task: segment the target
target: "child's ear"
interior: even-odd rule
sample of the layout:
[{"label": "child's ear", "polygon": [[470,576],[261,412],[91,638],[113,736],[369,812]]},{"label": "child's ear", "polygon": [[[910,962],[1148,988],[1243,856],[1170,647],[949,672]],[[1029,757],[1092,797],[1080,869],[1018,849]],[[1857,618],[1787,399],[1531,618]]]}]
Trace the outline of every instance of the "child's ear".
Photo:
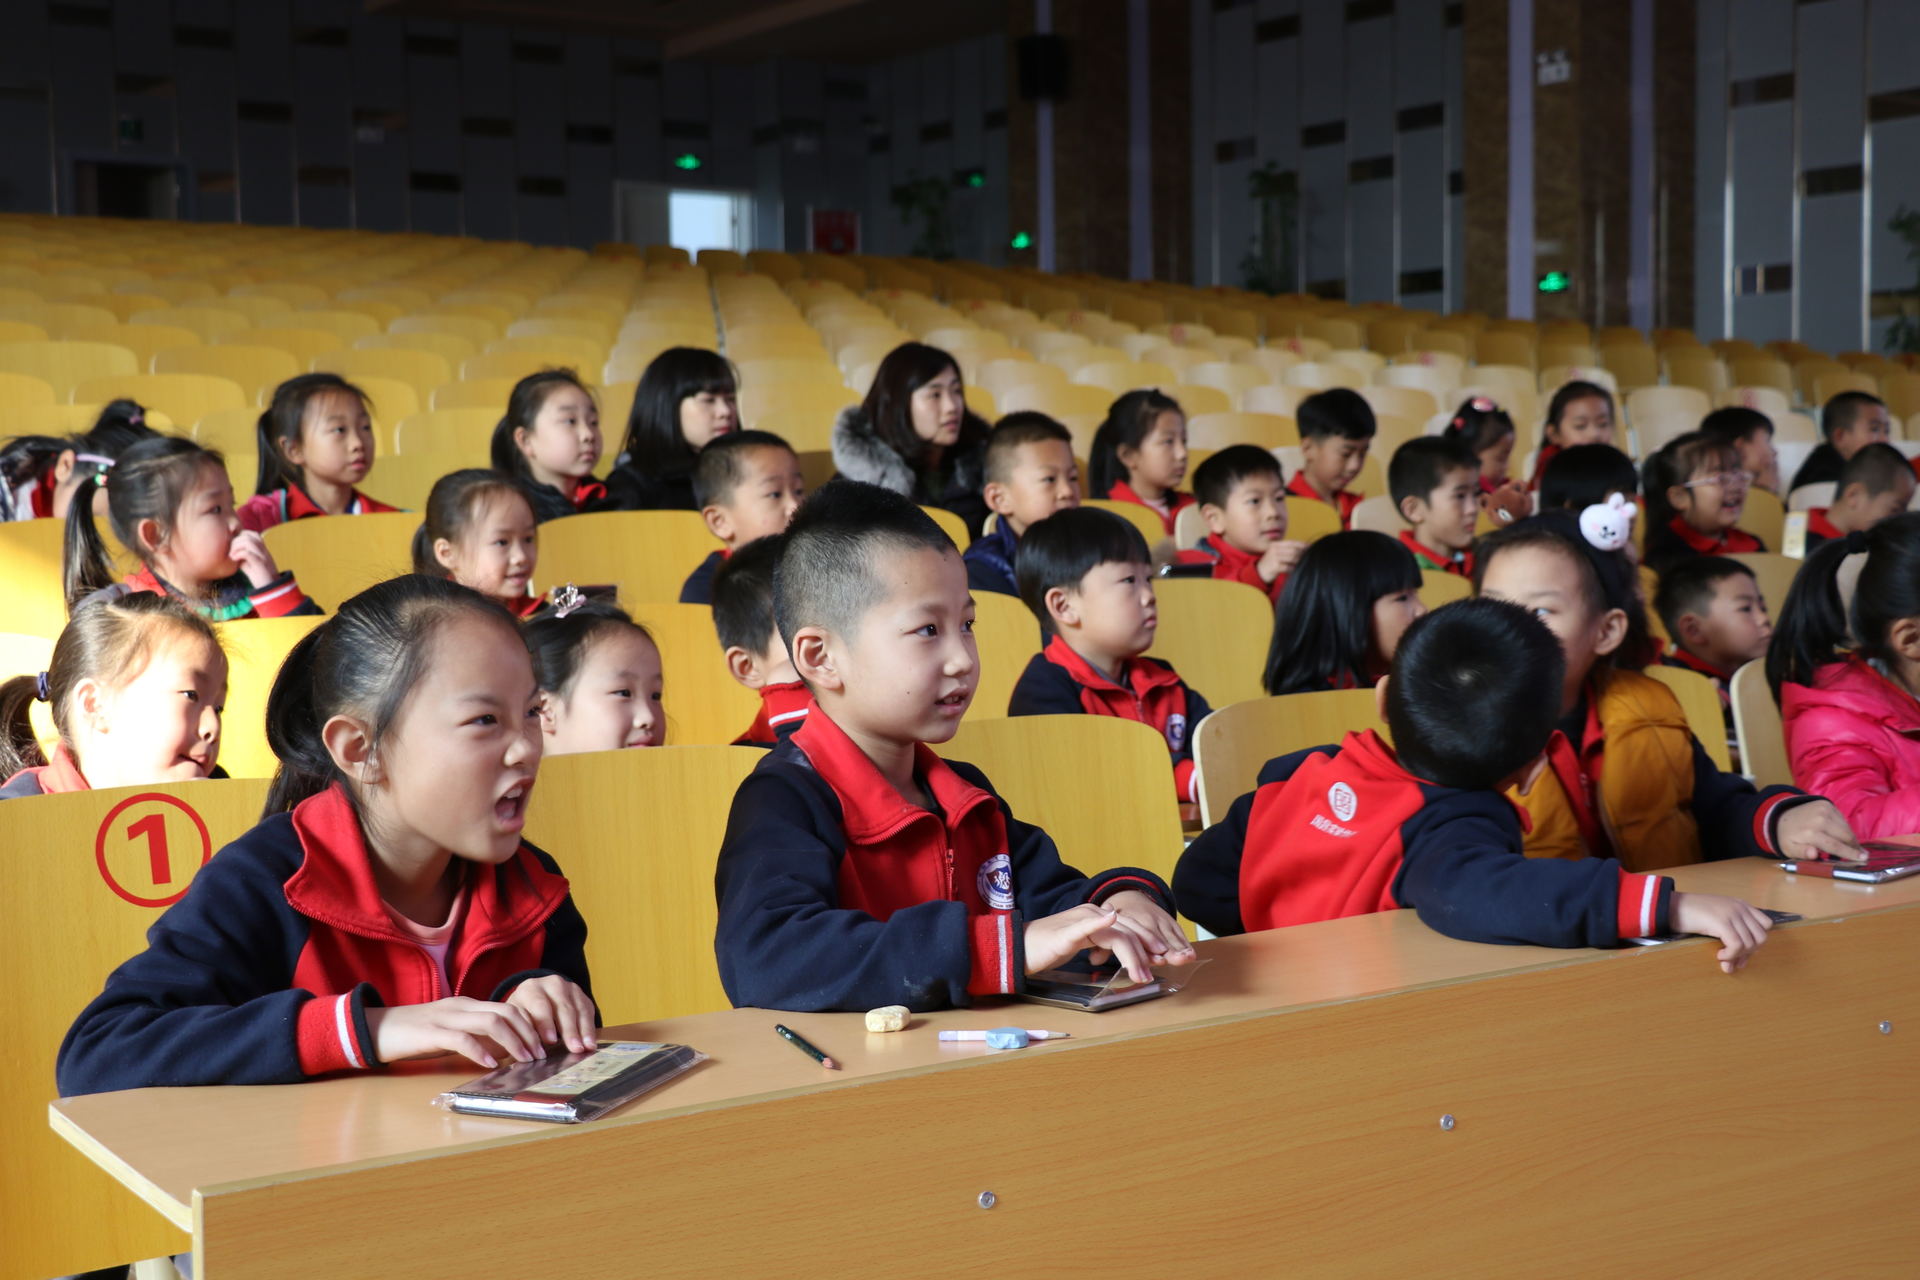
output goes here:
[{"label": "child's ear", "polygon": [[1683,485],[1671,485],[1667,491],[1667,500],[1670,508],[1677,512],[1684,512],[1691,509],[1691,491]]},{"label": "child's ear", "polygon": [[1013,515],[1011,497],[1005,485],[997,481],[990,481],[985,484],[982,493],[983,499],[990,510],[1004,519]]},{"label": "child's ear", "polygon": [[71,476],[76,463],[76,455],[73,449],[63,449],[59,454],[55,462],[53,470],[53,478],[56,486],[65,484]]},{"label": "child's ear", "polygon": [[725,649],[724,658],[730,674],[735,681],[748,689],[758,690],[765,686],[765,674],[760,669],[758,658],[741,646],[735,645]]},{"label": "child's ear", "polygon": [[73,695],[75,707],[78,711],[82,720],[97,732],[104,732],[109,727],[102,721],[107,691],[97,679],[88,677],[76,682]]},{"label": "child's ear", "polygon": [[1225,528],[1225,512],[1218,506],[1210,503],[1201,505],[1200,511],[1210,533],[1216,536],[1223,536]]},{"label": "child's ear", "polygon": [[1377,717],[1381,724],[1385,724],[1387,720],[1388,690],[1391,676],[1382,676],[1375,684],[1375,703]]},{"label": "child's ear", "polygon": [[1077,592],[1063,587],[1052,587],[1045,593],[1044,602],[1049,617],[1059,626],[1079,626],[1080,620]]},{"label": "child's ear", "polygon": [[1673,638],[1683,647],[1694,650],[1699,649],[1707,639],[1705,622],[1698,614],[1686,613],[1681,615],[1677,621],[1679,634]]},{"label": "child's ear", "polygon": [[731,544],[734,534],[734,523],[727,509],[716,504],[704,507],[700,514],[710,532],[723,543]]},{"label": "child's ear", "polygon": [[433,545],[433,554],[436,562],[450,573],[455,569],[454,563],[455,555],[453,546],[447,538],[438,538]]},{"label": "child's ear", "polygon": [[543,735],[551,737],[557,734],[557,722],[556,699],[551,691],[542,690],[539,695],[538,714]]},{"label": "child's ear", "polygon": [[276,437],[274,443],[278,451],[289,464],[296,467],[304,467],[304,447],[302,438],[297,436],[291,439],[284,437]]},{"label": "child's ear", "polygon": [[1608,609],[1601,617],[1597,625],[1594,649],[1596,657],[1604,657],[1616,651],[1626,638],[1628,627],[1627,615],[1622,609]]},{"label": "child's ear", "polygon": [[524,455],[530,455],[529,438],[529,433],[526,427],[516,427],[512,433],[512,437],[515,447]]},{"label": "child's ear", "polygon": [[162,546],[164,541],[160,524],[156,519],[146,518],[139,521],[135,527],[135,536],[145,556],[150,556]]},{"label": "child's ear", "polygon": [[830,632],[820,626],[802,627],[795,635],[792,645],[793,660],[797,675],[811,687],[836,692],[844,691],[846,684],[844,677],[835,668],[837,642]]},{"label": "child's ear", "polygon": [[372,736],[367,726],[353,717],[336,714],[321,727],[321,738],[333,762],[346,776],[363,785],[375,784],[381,781],[381,771],[372,750]]},{"label": "child's ear", "polygon": [[1920,661],[1920,619],[1910,618],[1897,619],[1888,630],[1888,644],[1903,659],[1909,661]]},{"label": "child's ear", "polygon": [[1400,516],[1407,524],[1417,526],[1427,518],[1429,511],[1429,504],[1422,498],[1411,495],[1400,500],[1397,505]]}]

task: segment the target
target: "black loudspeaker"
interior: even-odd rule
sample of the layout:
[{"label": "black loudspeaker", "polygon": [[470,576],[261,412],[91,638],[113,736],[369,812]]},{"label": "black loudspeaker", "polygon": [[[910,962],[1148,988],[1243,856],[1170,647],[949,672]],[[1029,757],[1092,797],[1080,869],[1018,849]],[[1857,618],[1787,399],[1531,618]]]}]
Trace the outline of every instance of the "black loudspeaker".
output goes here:
[{"label": "black loudspeaker", "polygon": [[1018,42],[1018,73],[1019,91],[1024,101],[1053,101],[1066,98],[1069,87],[1069,62],[1067,42],[1063,37],[1051,34],[1023,36]]}]

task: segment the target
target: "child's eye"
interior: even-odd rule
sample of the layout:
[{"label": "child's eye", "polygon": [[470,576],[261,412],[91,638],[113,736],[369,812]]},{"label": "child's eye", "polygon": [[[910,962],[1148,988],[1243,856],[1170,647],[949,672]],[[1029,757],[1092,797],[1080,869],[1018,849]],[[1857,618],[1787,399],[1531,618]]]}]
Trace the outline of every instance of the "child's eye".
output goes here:
[{"label": "child's eye", "polygon": [[199,696],[197,692],[190,689],[180,691],[189,702],[199,702]]},{"label": "child's eye", "polygon": [[969,618],[963,622],[963,630],[969,634],[973,633],[975,628],[975,619]]},{"label": "child's eye", "polygon": [[1533,615],[1537,618],[1545,620],[1551,617],[1551,610],[1544,606],[1538,606],[1533,609]]},{"label": "child's eye", "polygon": [[632,698],[633,692],[631,688],[623,687],[612,690],[614,696],[622,698]]},{"label": "child's eye", "polygon": [[466,722],[470,724],[491,727],[498,724],[498,717],[491,713],[484,713]]}]

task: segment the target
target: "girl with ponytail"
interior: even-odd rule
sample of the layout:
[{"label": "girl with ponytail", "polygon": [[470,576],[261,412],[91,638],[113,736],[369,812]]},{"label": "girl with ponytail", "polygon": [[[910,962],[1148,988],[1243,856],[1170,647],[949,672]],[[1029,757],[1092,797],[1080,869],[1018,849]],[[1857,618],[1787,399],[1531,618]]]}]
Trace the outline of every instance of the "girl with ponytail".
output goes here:
[{"label": "girl with ponytail", "polygon": [[15,437],[0,445],[0,522],[41,518],[64,518],[79,483],[112,467],[121,453],[132,444],[157,434],[145,424],[145,408],[131,400],[121,399],[108,403],[87,433],[69,438],[33,435]]},{"label": "girl with ponytail", "polygon": [[262,822],[200,869],[186,895],[152,926],[146,951],[121,966],[72,1027],[58,1057],[58,1081],[64,1095],[156,1085],[278,1083],[444,1052],[463,1054],[486,1068],[543,1057],[551,1044],[587,1051],[598,1023],[584,953],[586,930],[553,859],[522,840],[527,804],[541,756],[540,699],[531,659],[512,617],[498,605],[450,581],[410,574],[381,583],[354,597],[292,649],[269,694],[266,730],[280,762]]},{"label": "girl with ponytail", "polygon": [[363,391],[335,373],[308,373],[281,382],[257,424],[259,465],[255,495],[239,508],[239,521],[245,529],[260,531],[283,522],[315,516],[391,512],[397,509],[366,496],[356,488],[371,473],[375,449],[369,403]]},{"label": "girl with ponytail", "polygon": [[[1818,547],[1800,570],[1786,599],[1767,654],[1767,677],[1781,708],[1788,757],[1797,786],[1829,796],[1864,839],[1920,833],[1920,514],[1902,514]],[[1864,555],[1849,603],[1843,600],[1839,579],[1844,565],[1854,555]]]}]

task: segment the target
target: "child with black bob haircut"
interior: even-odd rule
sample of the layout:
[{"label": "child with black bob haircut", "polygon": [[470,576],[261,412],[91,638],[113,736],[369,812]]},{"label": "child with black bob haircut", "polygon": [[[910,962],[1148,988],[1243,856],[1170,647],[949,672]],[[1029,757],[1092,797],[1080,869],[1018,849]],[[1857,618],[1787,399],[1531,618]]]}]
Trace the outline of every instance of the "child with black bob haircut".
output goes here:
[{"label": "child with black bob haircut", "polygon": [[1412,553],[1401,543],[1375,530],[1351,530],[1318,539],[1307,551],[1276,608],[1263,684],[1270,695],[1372,686],[1389,669],[1402,634],[1426,611],[1418,594],[1422,584],[1421,571]]},{"label": "child with black bob haircut", "polygon": [[773,580],[784,544],[783,534],[750,541],[727,558],[713,577],[712,602],[713,622],[729,673],[738,684],[757,693],[762,704],[752,724],[734,741],[734,745],[771,747],[795,732],[806,719],[813,697],[798,677],[775,620]]},{"label": "child with black bob haircut", "polygon": [[1302,465],[1287,487],[1290,495],[1334,505],[1343,529],[1349,528],[1353,511],[1365,496],[1347,489],[1360,472],[1378,425],[1372,409],[1358,393],[1348,388],[1333,388],[1304,398],[1296,408],[1296,421],[1302,444]]},{"label": "child with black bob haircut", "polygon": [[[121,453],[136,442],[158,435],[146,424],[144,407],[132,400],[122,399],[107,403],[86,433],[70,437],[33,435],[17,436],[0,443],[0,523],[37,518],[64,518],[71,498],[81,482],[111,469]],[[105,515],[104,490],[96,490],[96,515]]]},{"label": "child with black bob haircut", "polygon": [[1288,518],[1283,467],[1272,453],[1253,445],[1232,445],[1215,452],[1195,471],[1194,490],[1209,531],[1198,547],[1177,552],[1178,564],[1211,564],[1211,578],[1250,585],[1277,602],[1289,575],[1307,549],[1306,543],[1287,539]]},{"label": "child with black bob haircut", "polygon": [[1413,554],[1421,569],[1471,578],[1473,567],[1472,547],[1480,508],[1479,461],[1463,444],[1443,436],[1421,436],[1403,443],[1395,452],[1389,464],[1388,487],[1400,517],[1413,527],[1400,533],[1399,540]]},{"label": "child with black bob haircut", "polygon": [[1471,941],[1568,947],[1610,947],[1631,938],[1702,932],[1723,940],[1717,959],[1728,973],[1742,966],[1772,924],[1766,915],[1738,899],[1678,892],[1666,876],[1630,873],[1612,858],[1528,859],[1518,812],[1501,793],[1540,774],[1566,664],[1557,640],[1543,624],[1517,605],[1479,598],[1447,605],[1409,628],[1377,697],[1394,744],[1391,748],[1372,730],[1350,733],[1341,744],[1292,753],[1265,765],[1255,791],[1236,800],[1225,819],[1202,833],[1182,855],[1174,877],[1184,913],[1219,936],[1410,907],[1437,932]]},{"label": "child with black bob haircut", "polygon": [[1052,638],[1030,662],[1012,691],[1008,715],[1085,714],[1116,716],[1146,724],[1162,734],[1172,758],[1177,796],[1183,802],[1195,801],[1192,736],[1211,708],[1164,660],[1143,656],[1153,642],[1157,626],[1157,604],[1148,548],[1137,527],[1119,516],[1093,507],[1057,513],[1031,527],[1021,544],[1016,568],[1023,600]]},{"label": "child with black bob haircut", "polygon": [[1543,468],[1538,496],[1540,511],[1558,509],[1578,512],[1605,502],[1616,493],[1632,501],[1639,492],[1640,478],[1631,458],[1611,444],[1595,443],[1574,446],[1558,452]]},{"label": "child with black bob haircut", "polygon": [[698,509],[691,477],[696,456],[709,442],[739,428],[736,372],[726,357],[705,348],[673,347],[656,356],[639,379],[617,462],[606,481],[607,501],[615,510]]},{"label": "child with black bob haircut", "polygon": [[863,1010],[892,1003],[923,1009],[967,1004],[976,996],[1018,994],[1031,974],[1055,967],[1090,947],[1097,962],[1110,955],[1138,980],[1155,964],[1191,962],[1195,952],[1173,917],[1170,890],[1149,871],[1119,868],[1090,879],[1064,865],[1046,832],[1017,820],[978,769],[941,759],[926,745],[951,739],[973,695],[979,670],[965,570],[955,545],[909,497],[880,487],[836,479],[810,498],[792,521],[774,579],[775,617],[796,669],[818,704],[800,729],[770,752],[738,788],[715,874],[719,916],[715,942],[722,982],[734,1004],[800,1011]]}]

